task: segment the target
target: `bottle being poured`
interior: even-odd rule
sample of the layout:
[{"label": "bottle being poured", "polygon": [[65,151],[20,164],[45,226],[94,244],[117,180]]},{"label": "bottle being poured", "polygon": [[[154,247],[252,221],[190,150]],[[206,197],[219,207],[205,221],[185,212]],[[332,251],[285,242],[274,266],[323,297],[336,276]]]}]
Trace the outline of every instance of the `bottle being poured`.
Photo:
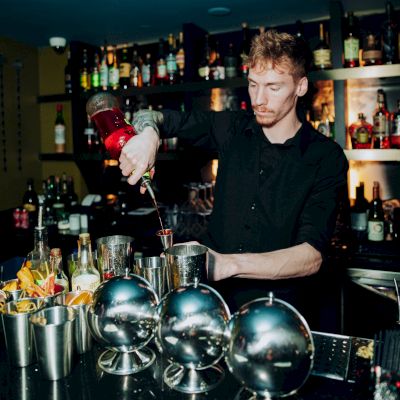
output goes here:
[{"label": "bottle being poured", "polygon": [[[122,149],[129,139],[136,135],[134,127],[127,122],[119,106],[117,98],[109,93],[98,93],[89,98],[86,107],[86,111],[90,118],[95,124],[107,150],[113,159],[118,160]],[[150,173],[146,172],[141,179],[141,185],[144,186],[152,199],[153,203],[156,204],[155,195],[151,185]]]}]

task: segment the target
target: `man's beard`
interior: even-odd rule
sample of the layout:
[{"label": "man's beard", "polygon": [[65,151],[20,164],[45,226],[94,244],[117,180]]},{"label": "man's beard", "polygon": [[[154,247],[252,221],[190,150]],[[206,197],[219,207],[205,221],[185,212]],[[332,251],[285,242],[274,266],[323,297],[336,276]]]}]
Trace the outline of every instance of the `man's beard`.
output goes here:
[{"label": "man's beard", "polygon": [[[273,126],[278,122],[276,118],[276,116],[274,112],[270,112],[268,116],[262,115],[255,113],[257,123],[263,127],[265,127],[269,128]],[[254,108],[252,108],[256,111],[258,109]],[[265,110],[261,110],[264,112],[265,112]]]}]

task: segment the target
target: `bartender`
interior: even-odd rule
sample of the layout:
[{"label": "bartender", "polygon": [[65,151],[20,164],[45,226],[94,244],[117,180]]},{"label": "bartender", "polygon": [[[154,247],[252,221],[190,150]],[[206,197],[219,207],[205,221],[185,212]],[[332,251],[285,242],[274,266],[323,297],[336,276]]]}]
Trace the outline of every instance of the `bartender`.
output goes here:
[{"label": "bartender", "polygon": [[254,37],[247,63],[249,67],[248,88],[252,109],[251,113],[243,111],[205,112],[195,111],[189,112],[141,110],[135,115],[133,125],[138,133],[123,148],[120,158],[120,168],[130,184],[135,184],[145,172],[154,166],[160,138],[177,137],[192,145],[219,152],[219,165],[215,188],[215,201],[207,232],[201,242],[209,248],[208,277],[225,299],[232,312],[251,299],[264,297],[273,289],[275,296],[292,304],[303,313],[307,313],[306,300],[310,291],[310,277],[318,272],[324,259],[334,228],[340,201],[347,194],[347,176],[348,164],[343,151],[339,145],[315,130],[308,122],[303,121],[296,109],[299,98],[305,95],[308,89],[307,68],[309,64],[307,44],[294,36],[270,30]]}]

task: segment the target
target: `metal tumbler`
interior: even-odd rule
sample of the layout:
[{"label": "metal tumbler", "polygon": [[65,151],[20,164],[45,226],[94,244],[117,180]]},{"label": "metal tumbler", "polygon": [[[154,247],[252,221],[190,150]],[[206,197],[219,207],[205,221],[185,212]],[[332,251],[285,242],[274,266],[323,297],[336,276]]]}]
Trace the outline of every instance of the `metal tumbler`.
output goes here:
[{"label": "metal tumbler", "polygon": [[168,270],[168,277],[169,289],[172,290],[179,287],[192,284],[205,283],[207,282],[207,270],[206,272],[208,248],[206,246],[194,244],[181,244],[168,248],[165,252],[167,260]]},{"label": "metal tumbler", "polygon": [[70,374],[72,367],[74,344],[74,326],[76,315],[75,311],[71,307],[59,306],[54,306],[37,312],[31,316],[30,320],[33,326],[34,338],[36,352],[39,368],[43,378],[49,380],[58,380]]},{"label": "metal tumbler", "polygon": [[137,259],[134,266],[134,273],[146,279],[151,285],[157,294],[160,301],[164,294],[168,292],[167,275],[166,261],[165,258],[154,256],[156,257],[148,257]]},{"label": "metal tumbler", "polygon": [[[34,362],[34,347],[32,327],[29,321],[30,316],[38,309],[43,308],[45,305],[42,299],[34,298],[19,299],[21,300],[12,301],[6,304],[5,313],[1,314],[7,351],[10,364],[19,367],[24,367],[29,365]],[[37,307],[28,312],[18,312],[19,305],[24,304],[29,304],[30,301]]]}]

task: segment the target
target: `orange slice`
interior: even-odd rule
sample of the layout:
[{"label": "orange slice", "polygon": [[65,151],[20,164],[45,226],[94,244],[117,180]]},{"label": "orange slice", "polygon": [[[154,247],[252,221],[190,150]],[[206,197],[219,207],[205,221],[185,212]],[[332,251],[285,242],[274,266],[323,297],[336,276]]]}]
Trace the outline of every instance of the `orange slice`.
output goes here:
[{"label": "orange slice", "polygon": [[66,303],[67,306],[79,305],[86,304],[90,304],[92,301],[92,293],[88,291],[82,291],[70,296],[67,296]]}]

